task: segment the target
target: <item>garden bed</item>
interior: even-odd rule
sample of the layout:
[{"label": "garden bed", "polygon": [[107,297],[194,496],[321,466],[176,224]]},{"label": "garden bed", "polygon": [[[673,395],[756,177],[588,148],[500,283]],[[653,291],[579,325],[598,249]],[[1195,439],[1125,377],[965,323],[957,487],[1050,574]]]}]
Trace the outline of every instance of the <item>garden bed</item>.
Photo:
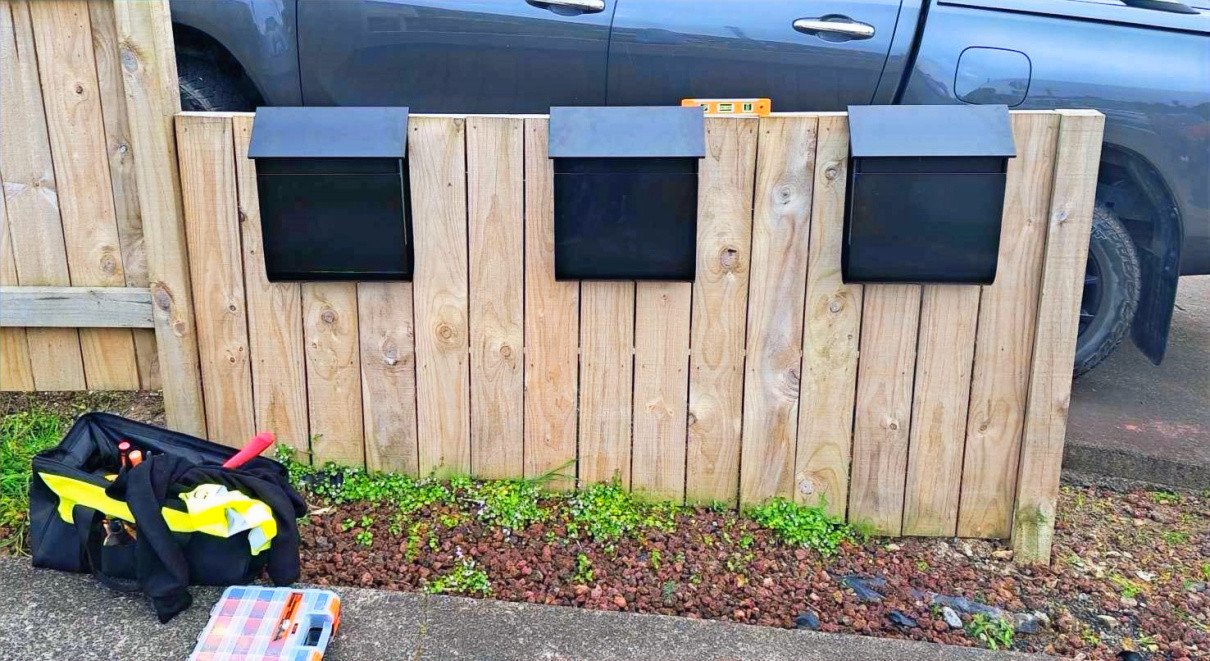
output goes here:
[{"label": "garden bed", "polygon": [[[1162,658],[1210,658],[1210,494],[1137,491],[1120,493],[1097,487],[1063,487],[1050,567],[1017,566],[1005,545],[974,540],[865,538],[860,532],[829,520],[818,510],[777,501],[741,515],[722,507],[687,508],[635,500],[616,486],[598,485],[574,494],[547,494],[540,482],[427,481],[344,470],[319,472],[291,463],[312,510],[301,526],[304,580],[311,583],[451,593],[507,600],[740,621],[747,623],[986,646],[1110,659],[1124,647]],[[40,443],[51,442],[53,413],[15,413],[8,394],[4,400],[5,484],[19,466],[7,460],[29,429],[38,428]],[[5,519],[6,539],[21,522]]]}]

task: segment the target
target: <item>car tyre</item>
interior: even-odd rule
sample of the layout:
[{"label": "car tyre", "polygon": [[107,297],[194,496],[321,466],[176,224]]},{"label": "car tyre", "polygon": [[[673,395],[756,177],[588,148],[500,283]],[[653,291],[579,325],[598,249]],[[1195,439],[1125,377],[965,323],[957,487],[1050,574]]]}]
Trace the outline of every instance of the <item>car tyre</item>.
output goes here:
[{"label": "car tyre", "polygon": [[1114,351],[1129,332],[1138,304],[1141,282],[1139,259],[1133,242],[1128,232],[1112,210],[1099,203],[1094,209],[1089,251],[1080,311],[1079,329],[1074,368],[1074,376],[1085,374],[1103,361]]},{"label": "car tyre", "polygon": [[258,104],[259,96],[241,75],[226,71],[212,58],[188,54],[177,54],[177,64],[181,106],[184,111],[253,111]]}]

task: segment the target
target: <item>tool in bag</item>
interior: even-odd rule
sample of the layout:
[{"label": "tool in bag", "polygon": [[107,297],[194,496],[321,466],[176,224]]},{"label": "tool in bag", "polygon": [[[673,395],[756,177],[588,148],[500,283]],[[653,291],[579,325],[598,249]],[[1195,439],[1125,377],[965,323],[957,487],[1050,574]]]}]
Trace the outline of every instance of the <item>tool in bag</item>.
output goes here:
[{"label": "tool in bag", "polygon": [[306,513],[305,503],[290,485],[284,465],[262,456],[248,456],[237,469],[222,466],[237,455],[236,449],[107,413],[82,414],[57,447],[39,453],[33,458],[30,494],[31,547],[34,566],[77,572],[90,572],[111,589],[146,593],[162,623],[190,606],[189,584],[230,585],[251,583],[266,572],[275,585],[293,584],[300,574],[298,519]]},{"label": "tool in bag", "polygon": [[211,616],[188,661],[230,661],[246,659],[304,661],[320,661],[332,636],[336,634],[340,621],[340,599],[334,592],[318,589],[267,588],[255,586],[233,586],[226,589],[211,611]]}]

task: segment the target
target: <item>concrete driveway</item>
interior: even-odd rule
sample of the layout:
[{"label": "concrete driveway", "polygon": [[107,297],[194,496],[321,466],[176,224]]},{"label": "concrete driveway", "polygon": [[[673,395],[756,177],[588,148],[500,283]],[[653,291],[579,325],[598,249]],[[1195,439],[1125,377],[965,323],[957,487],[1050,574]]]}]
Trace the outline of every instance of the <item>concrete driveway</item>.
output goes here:
[{"label": "concrete driveway", "polygon": [[1128,340],[1103,364],[1074,383],[1070,410],[1064,468],[1198,489],[1210,487],[1210,276],[1192,276],[1180,279],[1167,354],[1161,366],[1154,366]]}]

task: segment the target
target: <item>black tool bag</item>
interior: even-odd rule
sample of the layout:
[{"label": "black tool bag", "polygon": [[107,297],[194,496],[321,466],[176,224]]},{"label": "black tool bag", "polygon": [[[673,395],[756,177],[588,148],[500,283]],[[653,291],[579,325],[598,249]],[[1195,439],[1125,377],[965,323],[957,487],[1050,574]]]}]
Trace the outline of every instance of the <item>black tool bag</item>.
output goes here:
[{"label": "black tool bag", "polygon": [[[224,585],[252,583],[266,571],[276,585],[292,584],[300,575],[298,517],[305,515],[305,503],[290,485],[285,467],[272,459],[256,457],[234,470],[221,467],[237,450],[193,437],[106,413],[82,414],[59,445],[33,458],[29,508],[34,566],[95,574],[102,583],[117,590],[147,593],[162,623],[190,606],[189,584]],[[145,458],[136,466],[123,465],[118,447],[125,440]]]}]

